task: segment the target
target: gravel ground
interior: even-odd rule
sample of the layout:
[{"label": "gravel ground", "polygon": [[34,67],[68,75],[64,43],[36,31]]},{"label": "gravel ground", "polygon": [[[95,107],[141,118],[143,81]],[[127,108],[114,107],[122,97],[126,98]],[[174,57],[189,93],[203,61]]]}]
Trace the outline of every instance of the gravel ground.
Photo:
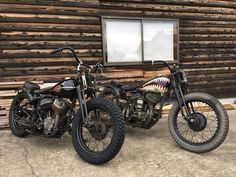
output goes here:
[{"label": "gravel ground", "polygon": [[22,177],[39,176],[37,177],[66,176],[70,177],[77,176],[130,176],[172,176],[189,177],[193,176],[208,177],[227,177],[236,177],[236,111],[230,111],[230,130],[226,140],[219,148],[211,152],[199,155],[199,154],[190,153],[178,147],[172,139],[168,131],[167,124],[167,119],[163,119],[155,126],[149,130],[127,127],[127,133],[124,145],[121,151],[113,160],[106,164],[101,166],[93,166],[83,161],[76,153],[72,144],[70,135],[66,135],[61,139],[57,139],[29,136],[26,138],[18,138],[13,136],[9,130],[0,130],[0,176],[7,177],[7,176]]}]

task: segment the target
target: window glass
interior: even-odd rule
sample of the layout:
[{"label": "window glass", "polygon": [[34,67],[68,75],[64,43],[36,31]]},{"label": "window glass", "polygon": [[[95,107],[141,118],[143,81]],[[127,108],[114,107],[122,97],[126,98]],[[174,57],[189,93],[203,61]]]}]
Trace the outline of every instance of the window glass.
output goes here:
[{"label": "window glass", "polygon": [[104,53],[104,58],[106,63],[122,64],[131,63],[141,63],[145,61],[159,60],[163,60],[172,61],[177,59],[177,53],[178,45],[177,41],[178,33],[178,21],[169,19],[128,19],[104,18],[103,25],[103,31]]},{"label": "window glass", "polygon": [[106,35],[107,57],[107,62],[140,62],[142,61],[142,57],[141,36],[141,24],[139,20],[106,20]]},{"label": "window glass", "polygon": [[174,60],[174,36],[175,22],[171,21],[144,21],[143,24],[143,33],[144,59],[145,61],[149,60]]}]

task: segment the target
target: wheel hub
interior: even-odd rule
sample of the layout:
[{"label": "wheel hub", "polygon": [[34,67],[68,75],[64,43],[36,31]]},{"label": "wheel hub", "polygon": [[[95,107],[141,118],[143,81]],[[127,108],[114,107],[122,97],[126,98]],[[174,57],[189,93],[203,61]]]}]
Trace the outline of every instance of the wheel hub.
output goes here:
[{"label": "wheel hub", "polygon": [[104,139],[107,135],[108,130],[105,124],[106,123],[100,122],[95,122],[89,129],[89,131],[95,139],[99,140]]},{"label": "wheel hub", "polygon": [[189,127],[193,130],[196,131],[200,131],[204,130],[207,124],[207,120],[203,114],[199,113],[194,113],[190,115],[188,122]]}]

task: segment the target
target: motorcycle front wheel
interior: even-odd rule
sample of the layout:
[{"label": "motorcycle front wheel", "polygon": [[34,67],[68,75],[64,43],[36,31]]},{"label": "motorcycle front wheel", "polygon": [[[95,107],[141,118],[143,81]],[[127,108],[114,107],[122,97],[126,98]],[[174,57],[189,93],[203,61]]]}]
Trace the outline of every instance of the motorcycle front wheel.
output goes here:
[{"label": "motorcycle front wheel", "polygon": [[183,104],[181,108],[176,102],[173,106],[169,114],[169,121],[168,119],[169,130],[171,135],[177,144],[187,151],[198,153],[202,153],[210,151],[215,149],[222,144],[226,137],[228,132],[229,126],[229,121],[227,113],[223,106],[217,99],[210,95],[203,93],[198,92],[194,93],[187,94],[184,98],[190,111],[190,116],[186,119],[184,119],[181,113],[182,108],[184,112]]},{"label": "motorcycle front wheel", "polygon": [[78,154],[81,158],[89,163],[97,165],[106,163],[112,159],[117,155],[121,148],[123,144],[125,136],[125,124],[120,110],[118,106],[109,101],[102,98],[94,98],[88,101],[87,100],[88,120],[88,124],[86,124],[82,117],[81,112],[77,113],[72,123],[72,140],[74,147]]}]

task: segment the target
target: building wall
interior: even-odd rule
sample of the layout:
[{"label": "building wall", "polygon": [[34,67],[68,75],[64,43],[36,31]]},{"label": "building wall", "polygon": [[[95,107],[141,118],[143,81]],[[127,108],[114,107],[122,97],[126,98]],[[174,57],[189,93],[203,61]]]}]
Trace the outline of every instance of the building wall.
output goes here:
[{"label": "building wall", "polygon": [[[49,0],[44,1],[34,0],[0,0],[0,96],[3,100],[10,99],[15,94],[11,91],[23,83],[21,81],[30,80],[35,80],[41,82],[53,82],[68,75],[68,67],[73,76],[76,62],[66,54],[65,59],[67,67],[64,66],[64,62],[60,55],[50,55],[49,52],[55,48],[68,45],[75,48],[82,60],[91,64],[102,59],[102,55],[101,16],[147,17],[156,18],[178,18],[180,23],[179,46],[180,66],[187,71],[188,77],[191,83],[190,88],[195,91],[202,91],[210,93],[216,96],[236,96],[236,82],[236,48],[236,2],[229,0],[161,0],[157,1],[149,0],[134,0],[130,1],[126,0],[88,0],[84,1],[80,0],[59,0],[55,1]],[[119,66],[107,69],[105,81],[112,79],[119,80],[123,82],[132,81],[142,81],[156,74],[151,66],[147,65],[139,65],[135,66]],[[6,116],[10,100],[8,100],[5,107],[0,105],[5,112],[0,114]]]}]

